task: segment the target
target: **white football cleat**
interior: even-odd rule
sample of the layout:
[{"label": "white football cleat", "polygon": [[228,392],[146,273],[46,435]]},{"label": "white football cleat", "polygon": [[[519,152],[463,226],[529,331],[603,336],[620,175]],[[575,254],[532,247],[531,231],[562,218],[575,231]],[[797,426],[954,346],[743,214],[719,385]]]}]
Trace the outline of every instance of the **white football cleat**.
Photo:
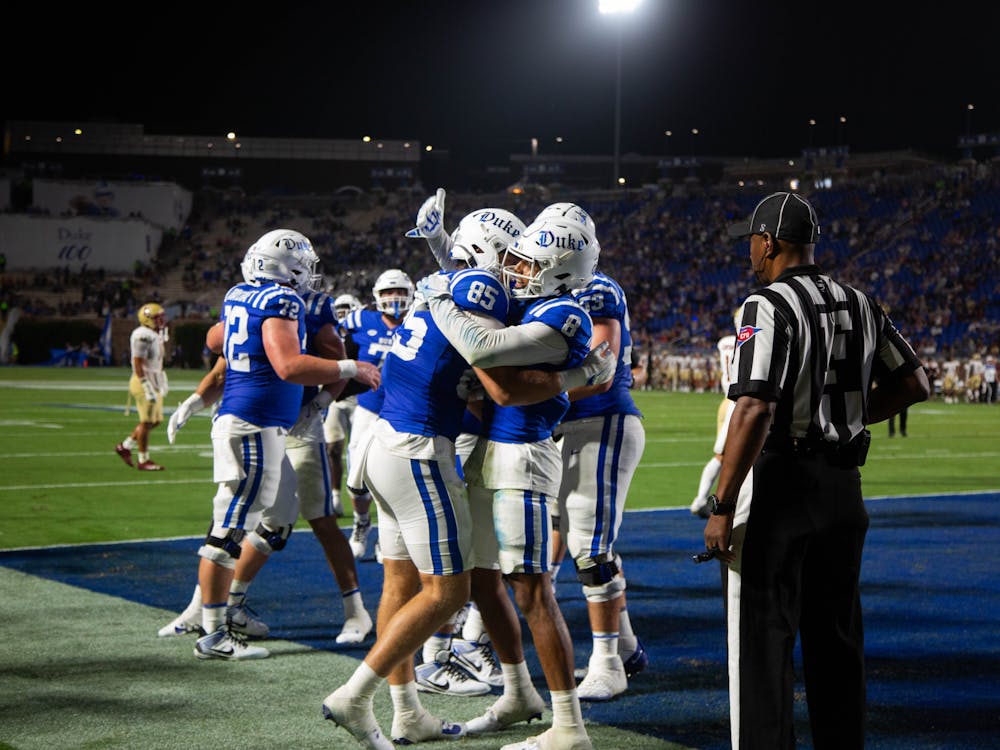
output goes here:
[{"label": "white football cleat", "polygon": [[196,608],[188,608],[167,625],[161,628],[158,632],[158,637],[164,637],[184,635],[192,633],[196,633],[200,636],[205,635],[202,625],[202,611],[200,605]]},{"label": "white football cleat", "polygon": [[453,658],[457,664],[466,670],[477,679],[494,687],[503,687],[503,674],[491,647],[488,634],[484,633],[480,637],[478,641],[470,641],[462,639],[454,639],[452,645]]},{"label": "white football cleat", "polygon": [[257,613],[244,603],[228,607],[227,612],[227,622],[233,631],[251,638],[266,638],[269,633],[269,626],[254,615]]},{"label": "white football cleat", "polygon": [[361,523],[355,520],[349,543],[355,559],[362,559],[365,555],[367,551],[367,542],[372,530],[372,525],[370,519],[367,523]]},{"label": "white football cleat", "polygon": [[336,644],[361,644],[370,632],[373,626],[372,619],[366,610],[362,610],[360,615],[349,618],[345,621],[341,631],[336,638]]},{"label": "white football cleat", "polygon": [[375,718],[371,700],[353,698],[344,685],[329,695],[323,702],[322,711],[324,718],[345,729],[367,750],[394,750],[394,745],[381,731]]},{"label": "white football cleat", "polygon": [[450,650],[442,650],[437,653],[435,660],[417,666],[415,670],[417,689],[423,692],[430,692],[460,696],[474,696],[485,695],[492,692],[491,686],[475,678],[463,668],[457,665]]},{"label": "white football cleat", "polygon": [[398,712],[395,714],[391,730],[392,742],[397,745],[411,745],[421,742],[445,739],[456,739],[465,735],[465,728],[460,724],[445,721],[437,718],[424,710],[419,717],[403,719]]},{"label": "white football cleat", "polygon": [[532,686],[531,693],[518,699],[507,695],[501,697],[480,716],[472,719],[466,723],[466,732],[470,735],[492,732],[522,721],[530,722],[536,719],[540,720],[545,706],[544,700]]},{"label": "white football cleat", "polygon": [[593,750],[593,746],[587,734],[582,728],[576,729],[568,727],[553,727],[540,735],[529,738],[522,742],[505,745],[500,750]]},{"label": "white football cleat", "polygon": [[198,639],[194,651],[195,656],[200,659],[246,660],[267,658],[270,654],[266,648],[248,645],[244,638],[224,625],[215,631]]},{"label": "white football cleat", "polygon": [[596,701],[609,701],[626,690],[628,685],[626,673],[621,657],[616,654],[612,656],[590,656],[587,674],[577,689],[579,700]]}]

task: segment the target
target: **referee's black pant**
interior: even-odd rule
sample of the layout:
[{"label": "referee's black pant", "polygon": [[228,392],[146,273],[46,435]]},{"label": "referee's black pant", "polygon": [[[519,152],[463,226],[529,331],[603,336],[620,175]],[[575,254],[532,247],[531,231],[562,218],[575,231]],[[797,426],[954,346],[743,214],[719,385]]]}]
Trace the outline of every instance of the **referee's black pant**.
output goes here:
[{"label": "referee's black pant", "polygon": [[793,654],[797,633],[801,636],[804,678],[814,747],[818,750],[850,750],[864,746],[866,696],[863,633],[859,583],[863,546],[868,524],[858,469],[833,466],[824,455],[764,452],[753,467],[753,494],[736,572],[729,573],[729,647],[734,750],[792,750],[796,744],[793,725],[794,683]]}]

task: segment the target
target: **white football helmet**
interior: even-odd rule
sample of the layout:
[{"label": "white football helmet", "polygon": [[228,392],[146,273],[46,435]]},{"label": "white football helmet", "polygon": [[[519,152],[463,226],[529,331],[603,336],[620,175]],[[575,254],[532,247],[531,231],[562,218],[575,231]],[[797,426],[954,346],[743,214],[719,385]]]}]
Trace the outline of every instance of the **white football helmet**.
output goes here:
[{"label": "white football helmet", "polygon": [[[515,297],[533,298],[559,296],[584,287],[590,282],[596,269],[600,250],[598,242],[592,233],[581,223],[559,219],[544,218],[534,222],[526,228],[522,236],[508,246],[503,259],[503,277]],[[515,267],[523,260],[520,272]]]},{"label": "white football helmet", "polygon": [[551,204],[545,208],[536,216],[535,221],[548,218],[572,221],[581,224],[586,227],[591,234],[596,238],[597,234],[596,230],[596,226],[591,216],[581,207],[574,203],[563,202]]},{"label": "white football helmet", "polygon": [[343,320],[351,311],[362,308],[361,302],[354,295],[345,293],[340,295],[335,298],[333,304],[336,316],[338,320]]},{"label": "white football helmet", "polygon": [[401,317],[413,305],[415,287],[409,276],[400,269],[390,269],[383,272],[376,280],[372,290],[377,309],[382,312],[395,318]]},{"label": "white football helmet", "polygon": [[517,239],[525,231],[525,225],[517,216],[507,210],[492,208],[482,208],[465,216],[451,235],[452,247],[450,251],[450,258],[457,262],[464,262],[468,267],[480,269],[499,274],[500,255],[510,243]]},{"label": "white football helmet", "polygon": [[248,249],[241,266],[244,279],[248,284],[267,280],[289,285],[298,292],[303,292],[317,289],[323,277],[316,271],[320,260],[307,237],[294,230],[286,229],[277,229],[264,234]]}]

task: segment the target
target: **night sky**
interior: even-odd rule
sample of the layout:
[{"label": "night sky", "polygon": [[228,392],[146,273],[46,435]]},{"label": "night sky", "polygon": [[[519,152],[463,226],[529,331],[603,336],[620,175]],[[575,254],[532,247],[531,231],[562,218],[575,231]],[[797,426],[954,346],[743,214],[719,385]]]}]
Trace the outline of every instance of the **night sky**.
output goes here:
[{"label": "night sky", "polygon": [[806,146],[849,144],[854,152],[906,147],[955,156],[960,133],[1000,131],[1000,3],[955,1],[946,3],[877,1],[645,0],[633,17],[615,18],[598,15],[596,0],[420,0],[265,4],[261,13],[249,4],[181,1],[167,4],[116,3],[20,7],[16,22],[5,23],[3,119],[133,122],[156,134],[222,134],[232,129],[242,136],[414,139],[472,161],[504,163],[509,152],[528,152],[531,137],[539,138],[539,152],[612,153],[614,140],[615,64],[620,30],[622,58],[621,151],[668,155],[795,156]]}]

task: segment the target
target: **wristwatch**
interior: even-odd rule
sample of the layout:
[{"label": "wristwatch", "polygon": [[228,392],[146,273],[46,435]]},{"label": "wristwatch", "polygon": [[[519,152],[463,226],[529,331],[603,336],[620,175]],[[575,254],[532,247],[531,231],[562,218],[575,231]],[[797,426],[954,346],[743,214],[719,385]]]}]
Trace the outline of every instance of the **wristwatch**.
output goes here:
[{"label": "wristwatch", "polygon": [[734,502],[726,503],[720,502],[716,494],[710,494],[707,499],[707,506],[712,516],[713,515],[726,515],[733,514],[736,509],[736,503]]}]

